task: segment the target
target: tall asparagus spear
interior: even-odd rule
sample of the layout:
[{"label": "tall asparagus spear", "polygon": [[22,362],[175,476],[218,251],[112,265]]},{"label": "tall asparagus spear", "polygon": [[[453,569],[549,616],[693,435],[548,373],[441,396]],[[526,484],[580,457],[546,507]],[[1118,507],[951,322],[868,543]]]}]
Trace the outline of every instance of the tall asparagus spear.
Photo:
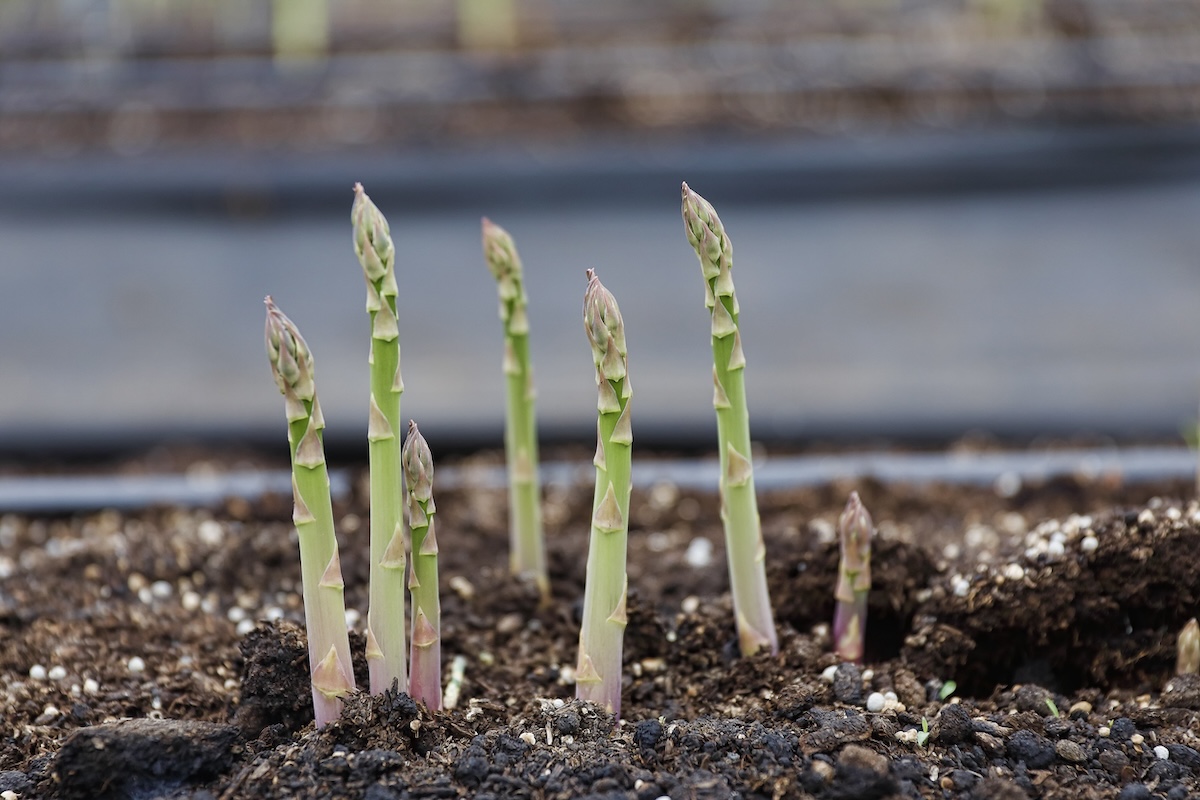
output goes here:
[{"label": "tall asparagus spear", "polygon": [[294,508],[293,519],[299,535],[302,582],[315,719],[318,728],[339,717],[342,697],[355,689],[345,616],[343,587],[322,438],[324,423],[315,391],[312,354],[295,325],[278,309],[268,295],[265,339],[273,375],[285,401],[293,476]]},{"label": "tall asparagus spear", "polygon": [[501,319],[504,325],[505,343],[503,367],[507,382],[505,442],[509,483],[510,549],[510,566],[512,573],[533,576],[544,601],[549,597],[549,583],[545,564],[538,470],[538,445],[535,412],[535,394],[528,340],[529,331],[522,265],[511,236],[485,217],[482,221],[482,237],[485,260],[498,285]]},{"label": "tall asparagus spear", "polygon": [[386,219],[366,194],[361,184],[354,184],[355,198],[352,210],[354,248],[364,272],[367,286],[366,308],[371,324],[369,425],[368,429],[370,485],[370,582],[367,627],[367,652],[371,693],[379,694],[395,685],[403,692],[408,686],[405,649],[404,590],[406,559],[401,511],[403,490],[401,470],[400,396],[403,391],[396,306],[397,288],[394,264],[394,247]]},{"label": "tall asparagus spear", "polygon": [[836,602],[833,635],[837,655],[844,661],[860,662],[863,656],[868,597],[871,584],[870,558],[871,554],[871,541],[874,531],[872,519],[856,492],[851,492],[846,506],[839,519],[840,553],[838,580],[835,591]]},{"label": "tall asparagus spear", "polygon": [[407,482],[409,524],[412,536],[412,563],[409,586],[412,597],[411,671],[409,693],[414,700],[425,703],[430,710],[440,710],[442,697],[441,686],[440,608],[437,555],[438,549],[434,525],[435,504],[432,496],[433,463],[429,447],[414,421],[410,421],[402,457]]},{"label": "tall asparagus spear", "polygon": [[745,361],[738,322],[739,312],[732,277],[732,245],[713,206],[682,183],[682,213],[688,240],[698,255],[705,283],[706,306],[711,310],[714,396],[712,401],[717,415],[721,473],[720,482],[721,510],[741,654],[749,656],[766,646],[772,654],[777,653],[777,638],[765,575],[765,552],[752,472],[748,410],[746,403],[744,377]]},{"label": "tall asparagus spear", "polygon": [[596,477],[582,623],[576,672],[577,698],[603,706],[618,718],[620,713],[623,636],[627,622],[626,609],[627,588],[626,551],[630,489],[632,435],[629,403],[632,391],[627,372],[626,342],[623,322],[615,298],[601,283],[593,270],[587,271],[588,285],[584,301],[584,326],[593,352],[598,390],[598,444],[594,459]]}]

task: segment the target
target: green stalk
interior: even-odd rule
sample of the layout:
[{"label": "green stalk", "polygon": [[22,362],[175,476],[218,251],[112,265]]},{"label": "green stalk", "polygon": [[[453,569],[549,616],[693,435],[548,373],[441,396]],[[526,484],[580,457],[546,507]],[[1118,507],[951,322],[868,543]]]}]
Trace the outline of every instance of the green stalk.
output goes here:
[{"label": "green stalk", "polygon": [[412,541],[412,564],[409,586],[412,598],[411,672],[409,694],[416,701],[425,703],[429,710],[440,710],[442,701],[441,682],[440,609],[438,569],[438,549],[434,524],[435,505],[432,494],[433,464],[429,447],[414,421],[410,421],[402,457],[408,489],[408,510]]},{"label": "green stalk", "polygon": [[312,354],[295,325],[266,297],[266,345],[274,377],[285,400],[293,478],[294,506],[293,520],[298,532],[315,723],[319,728],[338,717],[342,708],[341,698],[355,690],[345,615],[344,593],[322,437],[324,422],[315,390]]},{"label": "green stalk", "polygon": [[764,647],[777,654],[777,638],[765,575],[765,552],[753,478],[750,432],[744,380],[745,361],[738,322],[739,310],[732,279],[732,245],[713,207],[684,183],[682,187],[682,213],[688,240],[697,253],[705,282],[706,305],[711,311],[714,395],[713,404],[717,414],[720,463],[721,516],[724,526],[735,616],[741,654],[749,656]]},{"label": "green stalk", "polygon": [[871,555],[871,541],[874,530],[872,519],[856,492],[851,492],[846,506],[839,519],[840,553],[838,580],[835,590],[836,605],[833,632],[836,654],[844,661],[859,662],[863,659],[868,597],[871,585],[870,559]]},{"label": "green stalk", "polygon": [[627,373],[626,339],[621,315],[614,296],[602,285],[592,269],[587,271],[588,285],[584,302],[584,325],[593,352],[598,390],[598,442],[595,456],[596,476],[582,622],[576,671],[577,698],[600,705],[620,719],[623,637],[627,623],[626,604],[627,595],[626,554],[630,491],[632,436],[629,401],[633,393]]},{"label": "green stalk", "polygon": [[550,588],[545,562],[538,468],[539,463],[533,373],[529,355],[529,333],[522,265],[512,239],[506,231],[484,218],[482,222],[483,249],[486,262],[498,285],[500,317],[504,325],[505,345],[503,365],[507,386],[505,439],[509,492],[510,538],[510,568],[513,574],[532,576],[544,601],[549,600]]},{"label": "green stalk", "polygon": [[352,216],[355,252],[363,269],[367,287],[366,307],[371,324],[369,424],[368,428],[370,485],[370,581],[366,653],[369,667],[371,692],[377,695],[395,686],[402,692],[408,687],[405,647],[405,577],[406,557],[401,513],[403,489],[401,472],[400,397],[404,387],[401,376],[396,301],[398,291],[394,266],[394,247],[386,219],[363,190],[362,184],[356,184]]}]

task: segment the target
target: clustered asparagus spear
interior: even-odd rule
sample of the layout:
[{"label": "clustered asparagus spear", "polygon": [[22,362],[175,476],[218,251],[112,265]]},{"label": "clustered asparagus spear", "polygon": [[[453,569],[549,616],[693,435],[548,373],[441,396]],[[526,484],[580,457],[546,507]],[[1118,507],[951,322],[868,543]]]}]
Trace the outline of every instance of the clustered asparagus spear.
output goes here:
[{"label": "clustered asparagus spear", "polygon": [[266,346],[274,377],[285,399],[293,477],[294,509],[293,518],[299,537],[303,592],[313,699],[316,723],[319,728],[339,716],[342,697],[355,690],[346,622],[342,579],[322,437],[324,422],[315,390],[312,354],[295,325],[266,297]]},{"label": "clustered asparagus spear", "polygon": [[408,435],[403,448],[402,460],[408,488],[408,512],[412,541],[412,557],[409,587],[412,597],[411,671],[409,693],[414,700],[425,703],[430,710],[440,710],[442,697],[441,686],[440,608],[437,555],[438,551],[434,522],[435,506],[432,493],[433,463],[429,447],[414,421],[410,421]]},{"label": "clustered asparagus spear", "polygon": [[394,686],[402,690],[408,685],[406,669],[404,614],[405,547],[401,514],[402,494],[400,427],[400,396],[403,391],[396,303],[398,292],[394,262],[395,251],[386,219],[366,194],[361,184],[354,184],[355,198],[352,211],[354,249],[364,272],[367,288],[366,308],[371,324],[369,425],[368,430],[370,482],[370,584],[367,623],[367,655],[372,693],[378,694]]},{"label": "clustered asparagus spear", "polygon": [[748,410],[746,403],[744,376],[745,361],[739,327],[739,309],[732,278],[732,245],[713,206],[683,183],[682,188],[682,212],[686,234],[699,259],[705,283],[705,302],[711,313],[711,340],[714,362],[713,379],[714,387],[713,404],[717,414],[720,467],[721,515],[724,527],[733,601],[741,654],[750,656],[766,646],[773,655],[779,649],[765,575],[765,552],[753,478]]},{"label": "clustered asparagus spear", "polygon": [[598,391],[598,443],[594,460],[596,475],[583,614],[576,671],[577,698],[600,705],[619,718],[623,637],[627,622],[626,609],[627,588],[626,557],[630,487],[632,437],[629,403],[632,393],[628,376],[625,331],[615,297],[603,286],[593,270],[587,270],[588,284],[584,301],[584,325],[593,353]]},{"label": "clustered asparagus spear", "polygon": [[510,544],[510,567],[513,574],[532,576],[544,600],[549,598],[549,583],[545,564],[538,470],[538,447],[535,412],[535,393],[529,353],[529,329],[522,265],[511,236],[485,217],[482,221],[482,238],[485,260],[498,285],[500,317],[504,325],[505,345],[503,365],[507,386],[505,440],[509,490]]},{"label": "clustered asparagus spear", "polygon": [[846,506],[839,519],[840,557],[835,597],[836,602],[833,635],[836,653],[843,661],[860,662],[863,656],[868,597],[871,584],[870,560],[872,539],[874,530],[871,516],[861,502],[857,492],[851,492]]},{"label": "clustered asparagus spear", "polygon": [[1176,675],[1200,673],[1200,625],[1196,618],[1192,618],[1185,625],[1177,638],[1177,662]]}]

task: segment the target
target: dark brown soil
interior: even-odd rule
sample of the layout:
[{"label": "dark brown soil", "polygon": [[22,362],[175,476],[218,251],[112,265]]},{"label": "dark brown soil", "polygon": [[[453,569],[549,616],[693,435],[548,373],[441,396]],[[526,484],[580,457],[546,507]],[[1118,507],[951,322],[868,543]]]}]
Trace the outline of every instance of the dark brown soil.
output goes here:
[{"label": "dark brown soil", "polygon": [[[761,499],[771,590],[782,638],[780,655],[737,658],[715,497],[661,485],[634,494],[629,559],[630,602],[623,720],[614,733],[610,717],[573,701],[572,675],[583,586],[590,487],[549,490],[546,516],[555,603],[540,608],[535,593],[506,576],[505,494],[490,489],[439,493],[445,665],[466,658],[461,697],[455,710],[431,715],[403,695],[353,697],[339,721],[318,732],[312,727],[290,497],[229,504],[218,512],[171,509],[52,518],[0,517],[0,794],[7,798],[504,798],[1101,798],[1192,797],[1200,793],[1200,678],[1173,677],[1175,635],[1200,602],[1200,510],[1191,485],[1130,486],[1110,479],[1059,481],[1001,497],[989,489],[862,484],[764,494]],[[838,666],[827,641],[836,563],[832,526],[851,488],[859,490],[879,525],[865,664]],[[348,607],[366,610],[366,507],[361,497],[337,508]],[[889,693],[882,710],[867,710],[874,692]]]}]

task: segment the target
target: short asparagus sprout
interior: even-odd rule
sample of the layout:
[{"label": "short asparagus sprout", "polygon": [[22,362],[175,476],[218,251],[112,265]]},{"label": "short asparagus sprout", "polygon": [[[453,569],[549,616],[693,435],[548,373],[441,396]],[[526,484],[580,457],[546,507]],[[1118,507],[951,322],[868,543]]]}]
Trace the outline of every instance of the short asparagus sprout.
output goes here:
[{"label": "short asparagus sprout", "polygon": [[868,596],[871,584],[870,561],[873,524],[870,514],[862,504],[857,492],[851,492],[848,502],[839,520],[840,557],[835,595],[836,605],[833,633],[836,653],[844,661],[860,662],[863,658]]},{"label": "short asparagus sprout", "polygon": [[293,479],[294,507],[293,518],[299,537],[302,581],[315,719],[319,728],[340,716],[341,698],[355,689],[345,616],[344,593],[322,437],[324,422],[315,390],[312,354],[293,322],[282,313],[268,295],[266,299],[266,346],[274,378],[285,399]]},{"label": "short asparagus sprout", "polygon": [[620,719],[623,636],[627,622],[626,605],[627,597],[626,552],[630,490],[632,435],[629,404],[632,392],[628,376],[625,332],[619,309],[613,295],[603,286],[593,270],[587,270],[588,284],[584,300],[584,325],[592,350],[598,388],[598,442],[594,460],[596,475],[582,623],[576,672],[577,698],[600,705]]},{"label": "short asparagus sprout", "polygon": [[402,692],[407,686],[404,616],[404,585],[406,561],[402,516],[403,490],[401,473],[400,396],[403,391],[396,305],[398,292],[394,264],[394,248],[386,219],[366,194],[361,184],[356,184],[352,215],[354,249],[364,272],[367,288],[366,308],[371,323],[369,424],[368,428],[370,484],[370,582],[367,627],[367,653],[371,692],[378,695],[394,685]]},{"label": "short asparagus sprout", "polygon": [[765,647],[773,654],[779,649],[765,574],[765,553],[753,477],[749,420],[744,384],[745,362],[739,326],[739,308],[732,278],[732,245],[713,206],[683,183],[682,188],[682,213],[688,240],[698,255],[705,283],[705,302],[711,313],[711,342],[714,361],[713,378],[713,404],[717,414],[720,463],[721,516],[724,526],[733,602],[741,654],[750,656]]},{"label": "short asparagus sprout", "polygon": [[1192,618],[1185,625],[1177,638],[1177,660],[1176,675],[1200,673],[1200,625],[1196,618]]},{"label": "short asparagus sprout", "polygon": [[435,506],[432,492],[433,464],[429,447],[414,421],[410,421],[402,457],[408,490],[408,506],[409,524],[412,536],[412,554],[409,587],[412,597],[410,696],[431,710],[440,710],[442,702],[440,628],[440,606],[437,555],[438,551],[434,522]]},{"label": "short asparagus sprout", "polygon": [[510,570],[517,575],[527,575],[533,578],[543,599],[549,599],[549,582],[545,563],[538,469],[538,445],[535,411],[535,391],[529,351],[529,331],[522,265],[511,235],[485,217],[482,221],[482,238],[485,261],[498,285],[500,317],[504,325],[505,342],[503,368],[507,384],[505,441],[509,487],[510,547]]}]

